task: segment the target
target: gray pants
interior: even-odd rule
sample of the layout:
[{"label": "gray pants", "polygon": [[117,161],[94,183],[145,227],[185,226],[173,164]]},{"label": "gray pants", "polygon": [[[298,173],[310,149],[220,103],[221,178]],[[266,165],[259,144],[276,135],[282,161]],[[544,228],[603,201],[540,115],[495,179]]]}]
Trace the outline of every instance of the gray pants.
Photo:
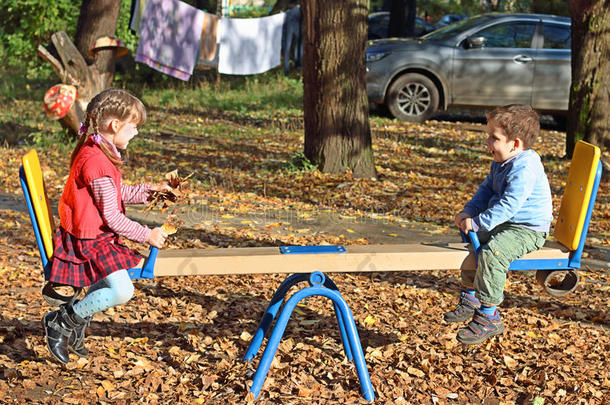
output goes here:
[{"label": "gray pants", "polygon": [[476,289],[477,298],[485,305],[494,306],[498,305],[504,300],[503,292],[509,265],[513,261],[530,252],[540,249],[544,244],[548,233],[534,231],[515,224],[505,223],[498,226],[489,232],[481,231],[476,233],[482,246],[478,256],[477,270],[463,270],[461,275],[463,284],[467,287]]}]

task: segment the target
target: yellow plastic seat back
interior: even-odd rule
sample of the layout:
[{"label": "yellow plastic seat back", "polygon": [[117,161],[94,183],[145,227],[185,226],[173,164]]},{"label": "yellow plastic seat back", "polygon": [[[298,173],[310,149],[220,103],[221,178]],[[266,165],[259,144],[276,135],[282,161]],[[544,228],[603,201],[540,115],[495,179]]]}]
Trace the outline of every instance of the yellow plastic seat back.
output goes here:
[{"label": "yellow plastic seat back", "polygon": [[579,141],[576,145],[571,162],[565,190],[561,200],[561,204],[554,230],[554,234],[555,240],[571,250],[576,250],[579,245],[586,218],[592,192],[600,159],[600,148],[583,141]]},{"label": "yellow plastic seat back", "polygon": [[23,156],[22,161],[23,169],[27,180],[27,184],[36,218],[41,238],[48,258],[52,257],[53,251],[53,238],[54,222],[44,185],[43,176],[38,156],[36,150],[31,150]]}]

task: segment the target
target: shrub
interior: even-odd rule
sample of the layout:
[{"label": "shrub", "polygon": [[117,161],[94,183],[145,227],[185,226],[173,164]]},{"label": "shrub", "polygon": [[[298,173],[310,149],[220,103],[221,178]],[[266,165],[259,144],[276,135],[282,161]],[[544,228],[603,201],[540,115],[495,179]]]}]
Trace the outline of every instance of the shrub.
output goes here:
[{"label": "shrub", "polygon": [[69,35],[74,35],[80,4],[79,0],[3,0],[0,5],[0,14],[4,20],[0,29],[0,58],[5,62],[5,68],[25,70],[28,76],[33,76],[43,70],[48,72],[52,71],[50,65],[37,56],[37,45],[48,43],[53,33],[60,30],[67,30]]}]

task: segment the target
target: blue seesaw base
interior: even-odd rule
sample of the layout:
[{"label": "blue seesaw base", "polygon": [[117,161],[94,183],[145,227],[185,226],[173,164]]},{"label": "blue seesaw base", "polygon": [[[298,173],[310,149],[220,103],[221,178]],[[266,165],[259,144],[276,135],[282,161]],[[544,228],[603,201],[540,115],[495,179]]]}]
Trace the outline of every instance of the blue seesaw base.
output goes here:
[{"label": "blue seesaw base", "polygon": [[346,356],[351,361],[355,363],[364,398],[369,401],[374,401],[374,393],[352,312],[333,281],[321,272],[317,271],[309,274],[294,274],[287,277],[274,294],[259,324],[256,332],[244,356],[244,361],[249,362],[255,357],[259,350],[263,340],[278,312],[290,288],[302,281],[308,281],[310,286],[299,290],[287,300],[276,322],[255,374],[250,392],[257,398],[260,392],[290,317],[297,304],[305,298],[316,295],[326,297],[332,300]]}]

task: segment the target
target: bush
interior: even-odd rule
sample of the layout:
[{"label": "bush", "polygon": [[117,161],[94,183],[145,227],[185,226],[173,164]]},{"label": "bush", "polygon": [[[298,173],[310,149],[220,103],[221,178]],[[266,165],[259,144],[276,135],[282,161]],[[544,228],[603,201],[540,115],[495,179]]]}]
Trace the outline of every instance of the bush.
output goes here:
[{"label": "bush", "polygon": [[[52,34],[61,30],[65,31],[72,39],[75,33],[82,0],[3,0],[0,4],[0,13],[3,17],[3,23],[0,27],[0,59],[4,61],[3,69],[25,71],[26,77],[31,78],[52,75],[52,66],[37,55],[37,48],[39,44],[46,45],[50,44]],[[117,23],[116,36],[123,41],[133,57],[137,48],[138,36],[129,30],[130,8],[130,1],[122,1],[119,16]]]},{"label": "bush", "polygon": [[308,172],[318,170],[317,166],[308,159],[303,152],[298,152],[291,156],[289,162],[287,162],[284,168],[286,170],[289,172]]},{"label": "bush", "polygon": [[80,0],[3,0],[0,6],[0,13],[3,17],[3,23],[0,29],[0,57],[4,62],[4,68],[24,70],[28,77],[36,75],[42,71],[51,72],[50,65],[37,56],[37,45],[49,43],[52,33],[61,30],[67,30],[68,34],[73,36],[76,28],[76,24],[79,12]]}]

